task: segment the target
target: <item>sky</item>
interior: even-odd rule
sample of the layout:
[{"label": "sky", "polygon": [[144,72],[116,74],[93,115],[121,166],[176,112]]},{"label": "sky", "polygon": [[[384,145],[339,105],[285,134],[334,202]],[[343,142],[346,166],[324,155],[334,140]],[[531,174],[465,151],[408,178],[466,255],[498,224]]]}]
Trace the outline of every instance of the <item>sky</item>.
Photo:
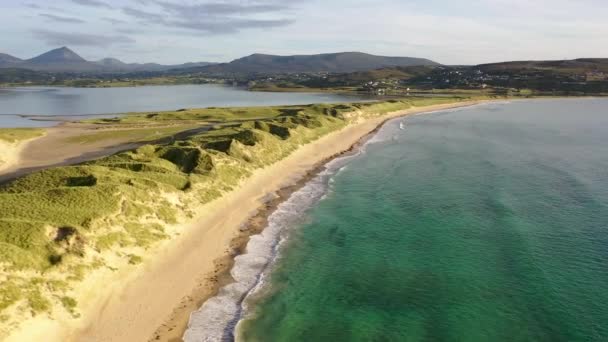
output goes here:
[{"label": "sky", "polygon": [[608,0],[274,0],[0,0],[0,51],[21,58],[31,58],[53,48],[67,46],[90,61],[112,56],[127,62],[154,62],[166,64],[207,61],[225,62],[254,53],[263,53],[283,55],[357,51],[380,55],[428,58],[444,64],[474,64],[514,60],[545,59],[568,59],[584,57],[608,57]]}]

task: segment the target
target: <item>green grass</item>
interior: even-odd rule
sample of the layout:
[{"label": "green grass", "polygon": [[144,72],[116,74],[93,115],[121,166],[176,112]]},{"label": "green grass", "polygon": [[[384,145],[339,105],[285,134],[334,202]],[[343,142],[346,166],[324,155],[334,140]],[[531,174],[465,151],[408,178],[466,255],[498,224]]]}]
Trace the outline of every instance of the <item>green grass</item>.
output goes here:
[{"label": "green grass", "polygon": [[129,264],[134,265],[136,265],[142,263],[143,261],[142,257],[136,255],[130,254],[129,256],[128,254],[129,260]]},{"label": "green grass", "polygon": [[106,234],[98,236],[95,244],[95,248],[100,251],[105,251],[110,249],[116,246],[121,246],[123,247],[127,245],[126,239],[127,241],[128,236],[125,232],[119,231],[121,232],[113,232]]},{"label": "green grass", "polygon": [[[224,192],[234,188],[255,170],[279,161],[302,145],[343,127],[358,117],[372,117],[397,110],[465,100],[455,98],[412,98],[382,102],[250,108],[214,108],[152,113],[131,114],[118,119],[96,121],[101,125],[155,125],[185,123],[161,131],[168,134],[182,130],[194,121],[216,121],[218,125],[208,131],[166,144],[153,144],[78,165],[53,168],[33,173],[0,187],[0,274],[9,275],[0,287],[0,312],[20,301],[34,313],[48,312],[50,303],[60,304],[75,316],[77,303],[69,298],[70,284],[83,279],[86,274],[100,267],[115,269],[121,265],[109,264],[102,253],[112,253],[122,259],[124,264],[139,264],[143,259],[129,251],[136,249],[150,249],[163,240],[172,238],[165,229],[166,225],[182,222],[195,214],[191,209],[217,198]],[[22,271],[44,274],[45,279],[54,279],[55,284],[33,282]],[[100,138],[99,133],[91,137],[78,138],[77,142],[89,142]],[[146,138],[161,128],[154,128],[140,134]]]},{"label": "green grass", "polygon": [[125,140],[131,142],[144,142],[153,141],[172,136],[178,133],[199,127],[201,125],[191,124],[186,125],[181,125],[166,127],[138,128],[132,129],[115,129],[77,136],[66,139],[67,142],[79,144],[88,144],[106,140]]},{"label": "green grass", "polygon": [[56,86],[86,88],[111,88],[128,87],[149,86],[172,85],[214,84],[224,84],[224,80],[197,76],[173,76],[140,78],[130,78],[108,79],[100,77],[93,77],[86,79],[70,79],[58,80],[50,74],[46,73],[43,74],[29,70],[19,69],[7,69],[0,75],[5,81],[0,83],[0,87],[12,87],[35,86],[45,85]]},{"label": "green grass", "polygon": [[88,79],[66,80],[54,85],[59,85],[71,87],[101,88],[132,87],[158,85],[173,85],[196,84],[217,83],[221,83],[220,81],[211,79],[193,76],[192,77],[182,76],[167,76],[165,77],[157,77],[134,79],[114,79],[110,80],[94,78]]},{"label": "green grass", "polygon": [[264,83],[260,83],[248,88],[248,90],[252,91],[261,92],[289,92],[312,93],[322,93],[345,94],[355,94],[359,92],[358,87],[352,86],[335,86],[324,88],[314,87],[310,87],[302,85],[296,84],[287,84],[289,85],[282,84]]},{"label": "green grass", "polygon": [[182,109],[174,111],[136,113],[126,113],[122,116],[116,118],[96,119],[85,121],[86,122],[98,124],[110,124],[114,125],[119,124],[144,124],[148,125],[172,123],[177,122],[215,122],[220,123],[238,120],[245,120],[271,118],[281,115],[285,110],[289,110],[290,107],[246,107],[242,108],[224,108]]},{"label": "green grass", "polygon": [[43,129],[25,128],[0,128],[0,140],[2,140],[11,143],[27,140],[39,137],[45,134]]},{"label": "green grass", "polygon": [[77,307],[77,301],[73,298],[66,296],[60,297],[60,301],[65,309],[73,315],[71,316],[77,317],[79,316],[76,311]]}]

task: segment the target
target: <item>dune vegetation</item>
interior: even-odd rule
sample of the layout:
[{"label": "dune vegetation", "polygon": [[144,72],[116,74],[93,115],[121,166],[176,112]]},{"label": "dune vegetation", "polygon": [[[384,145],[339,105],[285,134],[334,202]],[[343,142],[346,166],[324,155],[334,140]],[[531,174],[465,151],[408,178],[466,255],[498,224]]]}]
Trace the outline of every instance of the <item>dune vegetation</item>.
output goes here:
[{"label": "dune vegetation", "polygon": [[96,125],[159,125],[166,123],[203,121],[215,123],[208,130],[163,144],[151,144],[79,165],[52,168],[33,173],[0,186],[0,320],[2,327],[0,338],[16,325],[24,317],[42,314],[53,317],[57,314],[79,316],[78,296],[73,290],[88,274],[98,269],[115,270],[141,263],[160,242],[179,235],[181,226],[199,214],[196,209],[236,187],[256,170],[284,158],[300,146],[358,120],[412,107],[463,101],[468,98],[414,98],[384,102],[256,108],[200,109],[168,112],[131,114],[115,119],[94,120]]},{"label": "dune vegetation", "polygon": [[9,167],[18,157],[22,143],[27,141],[44,135],[44,130],[40,129],[20,128],[7,128],[3,129],[0,129],[0,170]]},{"label": "dune vegetation", "polygon": [[0,130],[0,141],[4,141],[9,143],[13,143],[26,140],[32,139],[44,135],[44,129],[30,128],[5,128]]}]

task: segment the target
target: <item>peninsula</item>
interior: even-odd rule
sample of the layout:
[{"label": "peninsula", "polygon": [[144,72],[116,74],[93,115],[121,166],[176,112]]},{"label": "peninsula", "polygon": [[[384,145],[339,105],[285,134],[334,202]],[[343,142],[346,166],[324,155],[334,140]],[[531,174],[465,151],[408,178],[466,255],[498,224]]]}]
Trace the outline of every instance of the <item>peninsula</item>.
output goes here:
[{"label": "peninsula", "polygon": [[[411,98],[401,100],[347,104],[241,108],[211,108],[152,113],[135,113],[112,119],[96,119],[85,123],[100,129],[80,138],[82,142],[104,138],[103,127],[114,127],[112,132],[167,127],[190,132],[186,134],[167,133],[163,140],[141,139],[137,148],[82,163],[39,170],[3,184],[0,189],[1,259],[0,274],[4,284],[0,289],[0,338],[9,341],[39,340],[52,341],[79,340],[94,336],[101,340],[146,340],[152,338],[178,337],[185,327],[189,313],[217,290],[218,282],[253,231],[243,225],[278,191],[293,184],[327,160],[347,150],[360,139],[390,118],[406,114],[476,104],[489,98]],[[44,134],[38,130],[27,134]]]}]

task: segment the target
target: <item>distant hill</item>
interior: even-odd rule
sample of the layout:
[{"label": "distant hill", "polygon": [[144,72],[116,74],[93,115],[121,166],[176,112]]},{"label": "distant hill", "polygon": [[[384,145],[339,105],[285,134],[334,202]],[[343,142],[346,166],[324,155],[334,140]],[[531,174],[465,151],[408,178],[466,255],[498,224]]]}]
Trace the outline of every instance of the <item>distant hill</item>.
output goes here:
[{"label": "distant hill", "polygon": [[375,82],[385,80],[408,80],[413,78],[429,74],[438,67],[436,66],[423,66],[391,67],[387,67],[373,70],[359,71],[348,73],[333,73],[323,77],[311,78],[299,84],[313,88],[325,88],[351,86],[360,86],[369,82]]},{"label": "distant hill", "polygon": [[67,47],[62,47],[47,52],[33,58],[24,60],[5,54],[0,54],[0,68],[15,68],[49,72],[106,73],[163,72],[169,71],[179,73],[201,72],[211,74],[239,74],[262,73],[311,73],[315,72],[344,73],[373,70],[381,68],[419,66],[436,66],[440,64],[427,59],[407,57],[394,57],[378,56],[357,52],[348,52],[312,55],[277,56],[273,55],[255,54],[235,60],[229,63],[218,64],[203,62],[174,65],[164,65],[152,63],[125,63],[115,58],[105,58],[98,61],[88,61]]},{"label": "distant hill", "polygon": [[401,79],[403,80],[418,76],[425,75],[434,70],[436,66],[432,65],[421,65],[419,66],[405,66],[389,67],[372,70],[363,71],[359,71],[351,73],[334,75],[329,76],[329,78],[335,78],[345,80],[352,83],[361,82],[367,82],[388,79]]},{"label": "distant hill", "polygon": [[176,65],[163,65],[155,63],[146,63],[142,64],[138,63],[125,63],[117,59],[113,58],[106,58],[96,62],[97,64],[102,66],[107,69],[120,72],[140,72],[144,71],[151,72],[155,72],[166,71],[174,69],[182,69],[195,67],[199,67],[211,65],[215,63],[204,62],[188,63]]},{"label": "distant hill", "polygon": [[504,88],[527,89],[567,93],[586,94],[603,94],[608,93],[608,58],[581,58],[572,60],[538,61],[520,61],[479,65],[475,67],[483,74],[487,75],[487,84]]},{"label": "distant hill", "polygon": [[219,64],[201,68],[192,71],[197,71],[211,73],[302,73],[319,72],[344,73],[376,69],[388,67],[405,66],[427,66],[438,65],[440,64],[427,59],[407,57],[394,57],[378,56],[357,52],[344,52],[338,53],[311,55],[277,56],[275,55],[255,54],[235,60],[229,63]]},{"label": "distant hill", "polygon": [[50,72],[107,73],[122,73],[148,71],[153,72],[163,71],[175,69],[198,67],[214,64],[205,62],[195,63],[189,63],[177,65],[164,65],[152,63],[138,64],[140,63],[126,63],[114,58],[106,58],[99,61],[87,61],[76,53],[67,47],[62,47],[47,52],[33,58],[26,60],[20,59],[7,54],[0,54],[0,68],[14,68]]},{"label": "distant hill", "polygon": [[605,71],[608,66],[608,59],[579,59],[575,60],[549,61],[519,61],[474,65],[429,66],[395,67],[391,67],[348,73],[334,74],[327,77],[328,80],[336,79],[342,82],[357,83],[390,79],[409,80],[415,78],[421,80],[427,77],[439,77],[444,79],[451,78],[457,78],[455,72],[459,72],[461,76],[468,73],[475,75],[480,75],[474,72],[479,70],[488,75],[496,75],[505,74],[522,75],[530,73],[539,74],[539,73],[554,74],[583,74],[594,71]]},{"label": "distant hill", "polygon": [[[368,91],[404,89],[410,88],[419,89],[492,89],[501,93],[506,93],[514,89],[518,93],[522,88],[524,92],[534,91],[564,94],[608,94],[608,59],[596,58],[581,58],[573,60],[545,61],[521,61],[497,63],[469,66],[426,65],[418,66],[396,66],[355,72],[308,75],[281,74],[271,78],[264,75],[247,75],[244,79],[256,89],[271,90],[278,88],[292,89],[301,87],[319,89],[350,87]],[[250,83],[253,78],[256,82]]]},{"label": "distant hill", "polygon": [[11,67],[15,65],[16,64],[23,62],[24,61],[18,58],[7,54],[1,53],[0,54],[0,67]]},{"label": "distant hill", "polygon": [[13,68],[0,68],[0,84],[5,83],[25,83],[29,82],[36,83],[45,83],[52,82],[53,78],[53,74],[45,72],[35,71],[27,69]]},{"label": "distant hill", "polygon": [[121,61],[115,58],[105,58],[103,59],[96,62],[96,63],[103,66],[113,68],[123,68],[127,66],[128,64]]},{"label": "distant hill", "polygon": [[543,61],[519,61],[496,63],[478,65],[477,68],[485,72],[493,73],[502,72],[510,73],[533,72],[548,72],[570,74],[579,74],[593,71],[608,73],[608,58],[579,58],[581,59],[567,60]]}]

